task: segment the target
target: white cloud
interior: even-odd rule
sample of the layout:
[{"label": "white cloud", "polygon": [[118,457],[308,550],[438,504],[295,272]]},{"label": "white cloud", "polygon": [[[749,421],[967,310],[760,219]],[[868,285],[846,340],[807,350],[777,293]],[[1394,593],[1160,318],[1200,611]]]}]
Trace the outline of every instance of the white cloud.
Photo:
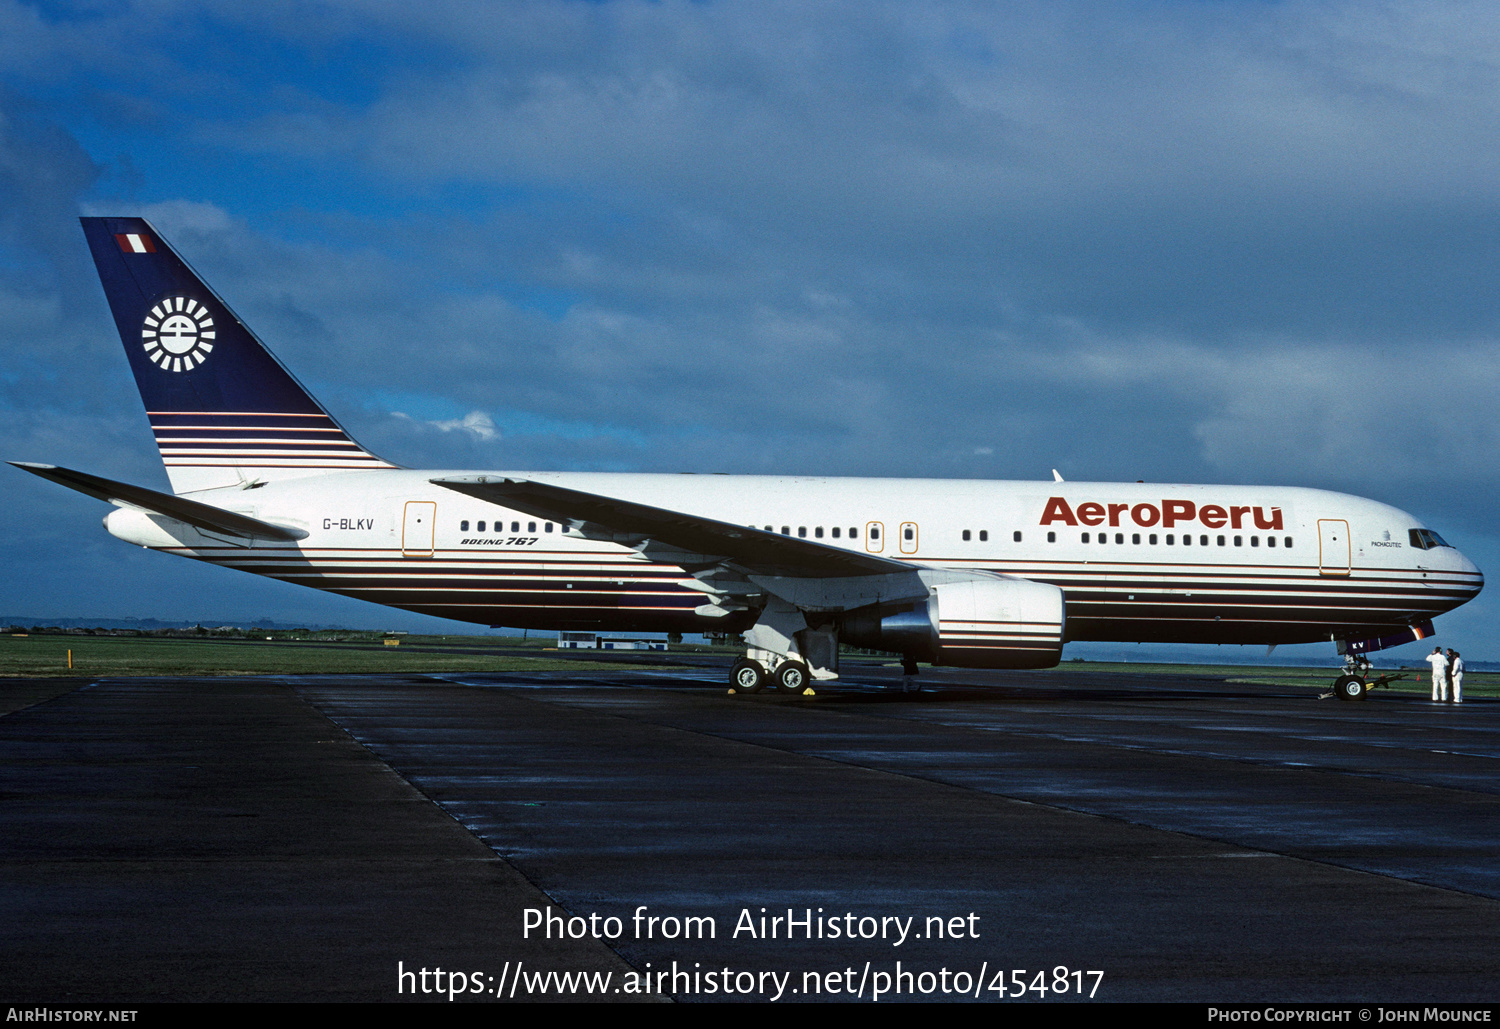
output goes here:
[{"label": "white cloud", "polygon": [[[486,442],[500,439],[500,434],[490,416],[484,412],[475,410],[460,418],[445,420],[428,420],[420,423],[445,433],[463,432],[468,434],[478,441]],[[391,412],[395,418],[416,421],[402,412]]]}]

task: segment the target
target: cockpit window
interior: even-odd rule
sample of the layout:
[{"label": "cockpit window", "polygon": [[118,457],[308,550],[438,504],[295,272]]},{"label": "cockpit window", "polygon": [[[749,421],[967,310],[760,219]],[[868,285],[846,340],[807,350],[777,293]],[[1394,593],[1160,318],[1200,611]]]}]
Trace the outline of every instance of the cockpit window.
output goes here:
[{"label": "cockpit window", "polygon": [[1440,547],[1452,547],[1442,537],[1432,530],[1414,528],[1409,530],[1409,537],[1410,545],[1416,548],[1425,550]]}]

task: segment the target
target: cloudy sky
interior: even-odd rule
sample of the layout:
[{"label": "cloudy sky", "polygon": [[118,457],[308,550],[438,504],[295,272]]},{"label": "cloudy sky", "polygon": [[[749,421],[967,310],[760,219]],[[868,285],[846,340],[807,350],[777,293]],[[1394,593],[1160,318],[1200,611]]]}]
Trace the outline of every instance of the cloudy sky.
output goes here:
[{"label": "cloudy sky", "polygon": [[[137,212],[150,218],[365,445],[396,462],[420,466],[1051,478],[1305,485],[1367,495],[1413,512],[1491,571],[1500,566],[1500,293],[1500,7],[1478,3],[1190,2],[1062,3],[629,2],[0,0],[0,457],[46,461],[167,488],[75,217]],[[104,506],[13,470],[5,475],[0,614],[295,620],[380,627],[436,624],[129,548],[98,528]],[[1478,657],[1497,657],[1494,591],[1438,623],[1443,640]]]}]

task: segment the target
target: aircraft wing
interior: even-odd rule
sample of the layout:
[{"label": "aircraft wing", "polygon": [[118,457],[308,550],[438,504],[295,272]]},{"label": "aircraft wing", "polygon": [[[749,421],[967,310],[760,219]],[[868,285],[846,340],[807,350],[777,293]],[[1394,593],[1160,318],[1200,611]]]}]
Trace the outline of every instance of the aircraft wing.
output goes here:
[{"label": "aircraft wing", "polygon": [[292,541],[308,537],[307,531],[280,526],[188,499],[51,465],[25,462],[8,462],[16,467],[115,505],[165,516],[207,531],[240,538]]},{"label": "aircraft wing", "polygon": [[533,516],[562,523],[579,535],[639,548],[648,556],[694,570],[730,563],[749,575],[806,578],[844,578],[912,572],[916,566],[902,561],[689,514],[528,480],[482,475],[433,478],[432,483]]}]

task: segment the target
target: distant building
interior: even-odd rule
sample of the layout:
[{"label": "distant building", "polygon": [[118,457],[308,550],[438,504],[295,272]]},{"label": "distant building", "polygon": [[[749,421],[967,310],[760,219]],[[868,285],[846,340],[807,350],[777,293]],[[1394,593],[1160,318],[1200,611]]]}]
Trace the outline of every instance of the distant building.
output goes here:
[{"label": "distant building", "polygon": [[597,633],[583,632],[560,631],[558,635],[558,649],[646,650],[668,650],[667,640],[642,638],[600,637]]}]

